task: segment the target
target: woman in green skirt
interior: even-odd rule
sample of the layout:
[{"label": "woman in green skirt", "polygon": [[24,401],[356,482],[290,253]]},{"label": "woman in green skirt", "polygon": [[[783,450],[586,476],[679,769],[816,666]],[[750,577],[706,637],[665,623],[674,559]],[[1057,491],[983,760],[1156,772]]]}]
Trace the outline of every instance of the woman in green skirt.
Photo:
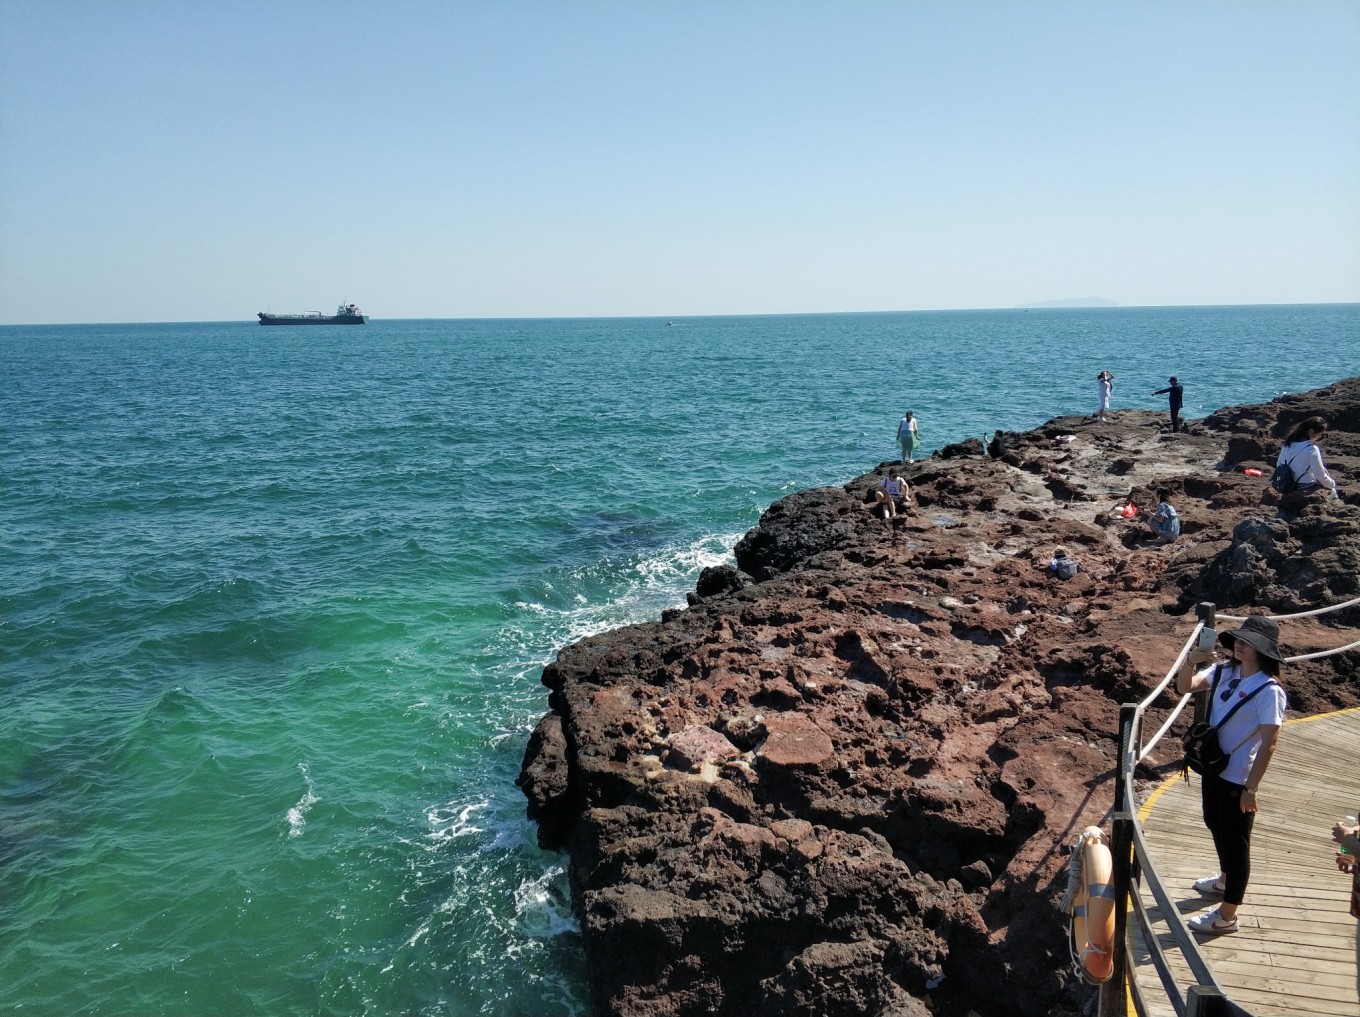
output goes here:
[{"label": "woman in green skirt", "polygon": [[907,411],[899,424],[897,439],[902,451],[901,463],[905,464],[913,461],[915,451],[921,444],[917,423],[913,411]]}]

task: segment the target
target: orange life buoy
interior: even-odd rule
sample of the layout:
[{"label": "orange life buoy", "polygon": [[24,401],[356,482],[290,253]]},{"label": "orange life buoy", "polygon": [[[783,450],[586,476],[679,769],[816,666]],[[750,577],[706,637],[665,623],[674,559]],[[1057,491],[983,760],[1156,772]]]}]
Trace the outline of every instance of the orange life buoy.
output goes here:
[{"label": "orange life buoy", "polygon": [[1087,831],[1095,835],[1084,837],[1079,850],[1081,854],[1081,882],[1078,887],[1073,912],[1073,941],[1077,959],[1087,980],[1098,984],[1107,981],[1113,974],[1113,946],[1115,922],[1112,877],[1112,856],[1099,831]]}]

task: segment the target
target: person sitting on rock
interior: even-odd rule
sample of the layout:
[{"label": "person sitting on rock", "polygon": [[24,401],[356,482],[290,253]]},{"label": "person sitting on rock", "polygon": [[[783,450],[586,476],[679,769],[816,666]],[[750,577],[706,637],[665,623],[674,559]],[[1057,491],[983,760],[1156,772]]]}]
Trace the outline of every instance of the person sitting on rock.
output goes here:
[{"label": "person sitting on rock", "polygon": [[891,519],[896,517],[899,505],[904,511],[912,506],[912,497],[909,485],[900,475],[899,467],[892,467],[887,477],[883,479],[879,489],[874,492],[876,505],[884,505],[886,518]]},{"label": "person sitting on rock", "polygon": [[1336,482],[1326,470],[1318,443],[1327,433],[1328,423],[1322,416],[1313,416],[1302,421],[1291,432],[1277,458],[1276,467],[1287,462],[1297,483],[1292,493],[1305,496],[1325,490],[1334,498],[1339,497]]},{"label": "person sitting on rock", "polygon": [[1049,575],[1064,581],[1075,577],[1078,571],[1078,565],[1074,560],[1068,557],[1064,549],[1059,548],[1054,551],[1054,557],[1047,563],[1046,570]]},{"label": "person sitting on rock", "polygon": [[1153,544],[1162,545],[1175,541],[1181,534],[1181,525],[1176,509],[1169,503],[1170,491],[1165,487],[1158,487],[1157,492],[1158,504],[1147,521],[1156,535]]}]

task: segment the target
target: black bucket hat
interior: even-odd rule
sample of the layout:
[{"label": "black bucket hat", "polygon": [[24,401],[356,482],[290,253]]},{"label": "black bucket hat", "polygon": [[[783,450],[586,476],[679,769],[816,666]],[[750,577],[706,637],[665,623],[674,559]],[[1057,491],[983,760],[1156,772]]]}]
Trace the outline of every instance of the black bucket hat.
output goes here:
[{"label": "black bucket hat", "polygon": [[1218,638],[1220,644],[1231,651],[1238,639],[1255,649],[1259,655],[1281,662],[1282,658],[1277,644],[1278,636],[1278,628],[1275,622],[1264,616],[1248,616],[1239,628],[1221,632]]}]

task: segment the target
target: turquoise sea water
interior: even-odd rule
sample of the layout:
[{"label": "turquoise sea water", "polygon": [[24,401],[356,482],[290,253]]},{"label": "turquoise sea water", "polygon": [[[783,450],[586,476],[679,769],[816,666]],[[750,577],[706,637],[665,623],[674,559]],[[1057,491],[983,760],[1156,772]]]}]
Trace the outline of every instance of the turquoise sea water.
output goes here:
[{"label": "turquoise sea water", "polygon": [[927,447],[1095,408],[1095,371],[1115,371],[1115,406],[1165,407],[1151,392],[1175,372],[1186,385],[1186,415],[1314,387],[1360,371],[1360,307],[1334,306],[1000,311],[655,320],[375,321],[365,327],[267,328],[241,323],[0,328],[0,682],[0,903],[0,999],[6,1012],[29,1014],[584,1014],[583,970],[560,857],[538,851],[514,781],[529,731],[547,704],[538,673],[565,642],[681,604],[702,565],[718,563],[769,502],[797,488],[844,481],[893,455],[896,419],[915,409]]}]

